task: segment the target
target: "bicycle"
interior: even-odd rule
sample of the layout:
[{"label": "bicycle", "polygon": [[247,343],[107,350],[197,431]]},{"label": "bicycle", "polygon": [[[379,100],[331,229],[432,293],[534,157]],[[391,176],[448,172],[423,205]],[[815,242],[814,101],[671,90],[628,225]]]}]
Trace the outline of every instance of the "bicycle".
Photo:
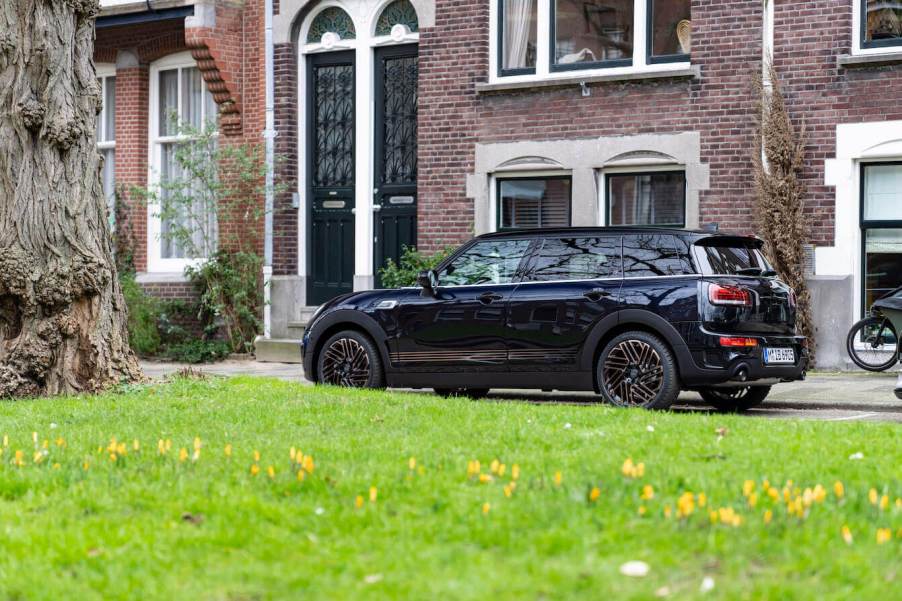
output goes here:
[{"label": "bicycle", "polygon": [[853,325],[847,336],[846,346],[849,356],[858,367],[871,372],[880,372],[888,370],[897,364],[900,358],[900,341],[897,333],[902,329],[902,286],[875,301],[870,310],[868,316]]}]

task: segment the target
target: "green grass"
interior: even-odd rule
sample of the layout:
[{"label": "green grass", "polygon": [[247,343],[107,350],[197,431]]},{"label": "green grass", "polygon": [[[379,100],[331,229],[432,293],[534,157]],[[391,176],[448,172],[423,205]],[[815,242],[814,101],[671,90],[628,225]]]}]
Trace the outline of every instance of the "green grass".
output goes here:
[{"label": "green grass", "polygon": [[[0,599],[54,599],[487,598],[649,598],[666,586],[672,598],[695,598],[706,575],[716,584],[706,599],[875,599],[900,588],[902,511],[893,506],[902,493],[902,438],[898,425],[774,420],[703,414],[662,414],[588,406],[445,400],[430,395],[315,389],[269,380],[243,378],[203,382],[183,380],[96,397],[0,403],[0,433],[10,437],[0,461]],[[746,479],[754,480],[760,496],[763,477],[780,487],[790,478],[802,490],[820,483],[829,491],[824,502],[812,504],[805,519],[787,515],[786,506],[761,499],[750,509],[741,490]],[[709,506],[683,519],[663,514],[684,491],[705,492]],[[505,476],[485,485],[467,477],[467,461],[480,460],[484,474],[496,458],[505,464]],[[315,458],[314,472],[299,483],[288,455],[292,445]],[[708,509],[732,506],[744,519],[739,527],[710,524]],[[618,568],[630,559],[647,562],[652,569],[644,579],[622,576]],[[646,464],[644,477],[633,479],[620,474],[625,458]],[[867,500],[870,487],[890,496],[890,508],[882,511]],[[128,453],[113,461],[107,448],[112,437],[127,443]],[[192,453],[195,436],[203,442],[199,460],[179,462],[179,449]],[[521,469],[518,484],[510,499],[503,494],[514,463]],[[49,452],[36,466],[31,432]],[[892,528],[893,540],[877,545],[877,527]],[[839,502],[832,491],[836,479],[845,483],[845,497]],[[250,475],[254,450],[260,451],[259,475]],[[654,499],[639,500],[643,485],[654,486]],[[848,546],[839,533],[846,523],[855,538]],[[161,457],[157,440],[172,440],[172,449]],[[601,494],[594,504],[586,498],[596,485]],[[379,491],[375,504],[368,500],[371,485]],[[16,467],[15,450],[23,450],[22,467]],[[768,508],[774,512],[769,526],[762,518]]]}]

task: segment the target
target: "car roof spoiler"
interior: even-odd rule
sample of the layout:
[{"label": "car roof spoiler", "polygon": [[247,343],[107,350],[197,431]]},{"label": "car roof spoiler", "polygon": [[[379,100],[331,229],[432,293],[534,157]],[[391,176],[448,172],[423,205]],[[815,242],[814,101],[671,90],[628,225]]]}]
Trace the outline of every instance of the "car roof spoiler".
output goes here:
[{"label": "car roof spoiler", "polygon": [[712,235],[701,237],[693,243],[698,246],[709,247],[742,247],[760,249],[764,246],[764,241],[758,237],[752,236],[728,235]]}]

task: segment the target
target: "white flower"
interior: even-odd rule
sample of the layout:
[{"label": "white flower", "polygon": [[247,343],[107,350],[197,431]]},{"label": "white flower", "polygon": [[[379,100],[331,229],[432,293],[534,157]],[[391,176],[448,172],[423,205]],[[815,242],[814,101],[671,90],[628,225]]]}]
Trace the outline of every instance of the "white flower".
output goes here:
[{"label": "white flower", "polygon": [[326,512],[325,511],[322,507],[317,507],[315,510],[315,514],[318,515],[322,515]]},{"label": "white flower", "polygon": [[864,454],[861,452],[857,452],[849,456],[849,460],[860,460],[864,458]]},{"label": "white flower", "polygon": [[55,429],[59,426],[55,423],[51,423],[49,427],[51,428],[49,429]]},{"label": "white flower", "polygon": [[655,430],[654,426],[652,425],[648,425],[646,428],[647,431],[650,432],[654,432]]},{"label": "white flower", "polygon": [[571,429],[572,427],[573,426],[569,423],[565,423],[564,428],[565,429]]},{"label": "white flower", "polygon": [[626,576],[633,577],[644,577],[649,573],[650,569],[649,565],[642,561],[630,561],[621,565],[619,569],[620,573]]},{"label": "white flower", "polygon": [[700,592],[706,593],[714,589],[715,585],[714,579],[710,576],[706,576],[702,581],[700,588]]}]

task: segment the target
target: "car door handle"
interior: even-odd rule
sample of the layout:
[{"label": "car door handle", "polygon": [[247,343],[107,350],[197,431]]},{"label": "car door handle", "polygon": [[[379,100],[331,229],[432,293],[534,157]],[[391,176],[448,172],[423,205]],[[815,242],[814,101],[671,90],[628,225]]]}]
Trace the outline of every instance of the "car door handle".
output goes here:
[{"label": "car door handle", "polygon": [[586,298],[594,302],[600,301],[602,298],[606,298],[612,296],[611,292],[607,290],[599,288],[597,288],[586,292],[582,295]]},{"label": "car door handle", "polygon": [[503,296],[499,294],[492,292],[487,292],[478,296],[477,298],[481,303],[486,304],[490,304],[496,301],[502,300]]}]

